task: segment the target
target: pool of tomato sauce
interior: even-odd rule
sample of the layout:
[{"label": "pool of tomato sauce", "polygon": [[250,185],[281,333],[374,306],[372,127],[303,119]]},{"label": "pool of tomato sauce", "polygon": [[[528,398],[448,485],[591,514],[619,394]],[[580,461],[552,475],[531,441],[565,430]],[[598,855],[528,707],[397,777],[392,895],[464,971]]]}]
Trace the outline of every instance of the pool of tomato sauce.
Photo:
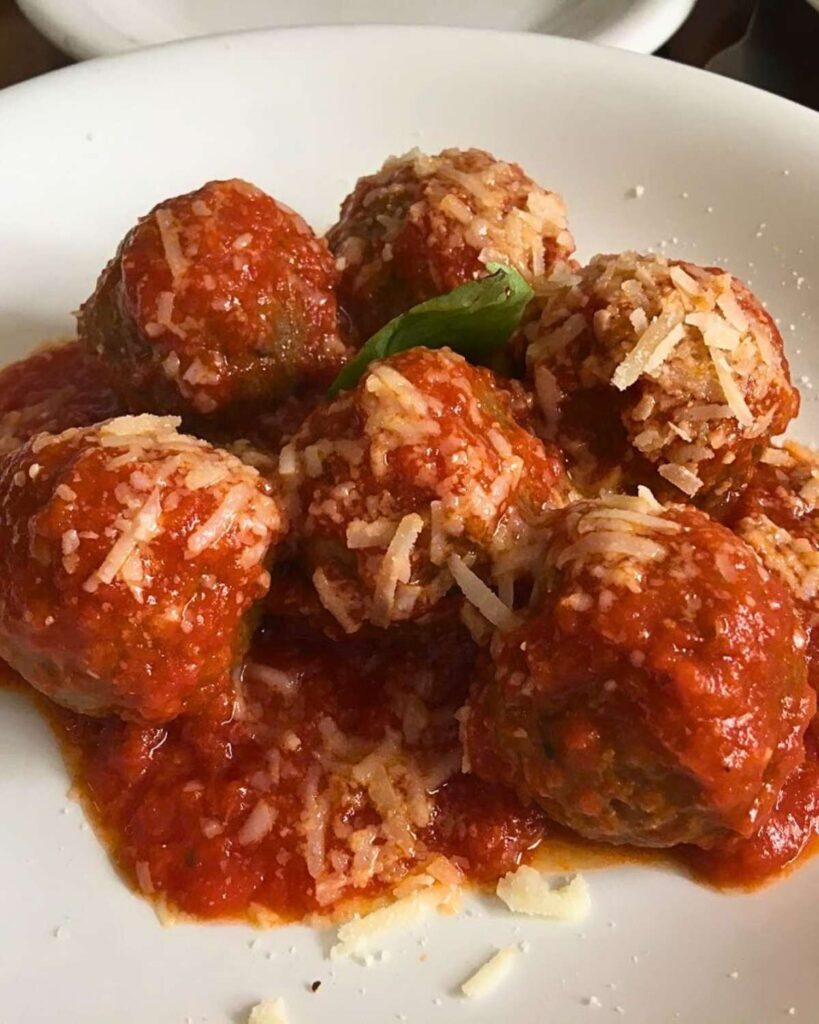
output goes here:
[{"label": "pool of tomato sauce", "polygon": [[[176,912],[204,919],[296,920],[341,911],[388,894],[399,876],[346,893],[335,905],[319,904],[305,863],[299,821],[303,811],[304,778],[319,745],[318,721],[328,715],[344,733],[377,743],[389,728],[397,728],[395,700],[423,683],[424,699],[438,723],[413,744],[404,744],[420,760],[458,751],[456,712],[466,696],[476,657],[474,646],[459,629],[436,630],[430,637],[409,628],[374,644],[371,639],[331,641],[291,620],[269,622],[256,637],[248,661],[277,669],[296,684],[287,698],[245,670],[241,716],[228,695],[206,714],[182,717],[166,727],[144,727],[114,719],[94,719],[67,712],[37,697],[57,736],[78,793],[117,869],[129,884]],[[522,805],[511,793],[457,772],[435,792],[430,823],[420,834],[424,861],[439,852],[454,860],[473,884],[487,887],[523,860],[560,871],[632,861],[678,865],[718,888],[753,888],[782,874],[819,845],[819,744],[811,740],[807,761],[784,788],[772,815],[755,836],[709,852],[685,847],[663,852],[591,844],[547,821],[535,807]],[[276,810],[274,829],[258,843],[241,845],[240,830],[261,796]],[[374,811],[363,798],[344,812],[356,828],[372,820]],[[271,748],[281,748],[278,784],[265,788]],[[408,858],[402,870],[408,874],[421,865]]]},{"label": "pool of tomato sauce", "polygon": [[[152,892],[181,912],[203,918],[258,916],[261,909],[289,921],[336,908],[315,902],[313,881],[305,865],[299,821],[304,809],[304,779],[318,749],[318,720],[329,716],[344,734],[377,744],[388,728],[397,729],[394,700],[424,681],[426,704],[439,720],[416,744],[406,746],[420,762],[459,752],[455,712],[466,696],[476,650],[462,629],[436,631],[432,637],[411,629],[380,640],[328,640],[292,620],[269,623],[257,636],[247,662],[273,667],[298,683],[289,700],[245,670],[242,715],[237,715],[228,696],[206,714],[183,716],[164,728],[147,728],[113,719],[94,719],[53,708],[49,714],[85,806],[120,872],[139,889],[137,864],[148,865]],[[420,834],[426,859],[438,852],[454,857],[474,882],[490,882],[510,869],[542,839],[545,824],[538,810],[521,806],[510,793],[457,773],[435,793],[430,823]],[[237,840],[241,827],[261,796],[276,810],[275,828],[261,842],[244,846]],[[349,823],[357,828],[370,822],[374,811],[364,798],[347,811]],[[349,898],[379,897],[401,879],[394,875],[388,882],[345,893]],[[271,748],[279,750],[280,778],[275,786],[264,789]],[[217,835],[203,834],[203,821],[224,825]],[[389,686],[392,702],[383,695]]]}]

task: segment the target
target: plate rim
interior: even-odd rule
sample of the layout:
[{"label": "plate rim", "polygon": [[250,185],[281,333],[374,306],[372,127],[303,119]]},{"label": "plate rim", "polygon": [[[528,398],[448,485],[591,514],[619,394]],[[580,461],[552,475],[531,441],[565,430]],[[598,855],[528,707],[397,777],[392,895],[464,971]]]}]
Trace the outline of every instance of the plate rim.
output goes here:
[{"label": "plate rim", "polygon": [[[768,106],[771,112],[779,111],[814,128],[819,127],[819,112],[790,99],[768,91],[758,86],[721,75],[711,70],[677,62],[652,54],[639,53],[612,46],[602,46],[585,40],[534,32],[483,28],[412,25],[358,24],[301,26],[249,29],[169,41],[121,53],[95,57],[64,66],[0,90],[0,115],[17,101],[56,88],[58,82],[99,76],[113,68],[118,70],[159,59],[164,62],[169,55],[211,48],[229,50],[245,41],[271,40],[274,45],[285,37],[338,38],[338,45],[343,45],[342,38],[359,36],[448,37],[454,40],[460,36],[490,37],[520,46],[536,48],[576,49],[602,63],[629,64],[633,68],[653,69],[649,74],[657,74],[666,79],[676,78],[683,82],[723,93]],[[16,0],[22,4],[30,0]]]},{"label": "plate rim", "polygon": [[[117,55],[167,43],[160,41],[145,42],[131,37],[100,15],[88,0],[16,0],[18,6],[28,20],[57,47],[78,61]],[[698,0],[632,0],[631,5],[610,24],[598,24],[586,35],[580,37],[529,30],[534,35],[555,35],[646,54],[652,53],[670,39],[691,13]],[[339,25],[328,21],[320,26],[274,26],[206,33],[166,42],[178,42],[248,31],[267,31],[276,29],[318,27],[377,27],[382,23],[367,21],[355,26]],[[420,27],[410,22],[405,25],[396,23],[390,27]],[[601,8],[606,0],[600,0]]]}]

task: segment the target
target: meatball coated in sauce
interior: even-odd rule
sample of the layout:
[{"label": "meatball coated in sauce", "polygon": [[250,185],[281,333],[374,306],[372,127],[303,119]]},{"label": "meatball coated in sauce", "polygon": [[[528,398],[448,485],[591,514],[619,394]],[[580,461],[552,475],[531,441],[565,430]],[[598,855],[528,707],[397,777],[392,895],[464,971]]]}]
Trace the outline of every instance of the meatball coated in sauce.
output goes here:
[{"label": "meatball coated in sauce", "polygon": [[650,256],[626,253],[597,256],[579,273],[573,285],[555,290],[544,300],[540,323],[529,331],[533,339],[526,355],[547,423],[573,454],[580,483],[604,490],[636,481],[649,483],[660,496],[675,501],[690,499],[716,512],[743,489],[769,438],[783,431],[799,409],[798,393],[792,386],[780,335],[768,313],[742,283],[721,270]]},{"label": "meatball coated in sauce", "polygon": [[[356,388],[315,411],[281,455],[278,469],[295,502],[294,521],[299,523],[305,553],[321,601],[349,633],[366,621],[378,626],[425,615],[454,586],[479,574],[499,587],[505,602],[511,603],[515,581],[536,561],[547,511],[564,504],[569,490],[559,455],[521,427],[513,417],[514,397],[489,370],[476,368],[451,351],[416,348],[371,365]],[[490,617],[504,616],[504,604],[490,596]]]},{"label": "meatball coated in sauce", "polygon": [[479,149],[448,149],[433,157],[416,151],[388,159],[380,171],[360,179],[342,206],[339,222],[326,235],[341,269],[339,297],[363,338],[372,334],[390,320],[413,306],[486,274],[485,264],[492,261],[513,266],[531,283],[535,285],[567,260],[575,249],[562,199],[533,182],[518,165],[501,161]]},{"label": "meatball coated in sauce", "polygon": [[84,351],[76,341],[42,347],[23,359],[0,369],[0,456],[13,451],[35,435],[44,431],[58,433],[71,427],[86,426],[118,415],[125,411],[121,401],[111,388],[104,367],[95,356]]},{"label": "meatball coated in sauce", "polygon": [[286,529],[282,511],[257,473],[232,456],[194,438],[177,433],[175,418],[121,417],[92,428],[69,430],[59,435],[41,434],[4,460],[0,469],[0,529],[6,539],[0,550],[0,655],[32,685],[60,704],[91,715],[115,714],[152,723],[165,722],[227,684],[248,640],[244,614],[267,590],[270,578],[265,566],[269,550]]},{"label": "meatball coated in sauce", "polygon": [[108,361],[112,379],[134,412],[167,412],[220,421],[257,409],[266,409],[301,387],[324,386],[332,380],[347,352],[339,334],[334,260],[325,244],[296,213],[245,181],[210,182],[199,190],[158,204],[126,237],[79,314],[79,333],[87,347]]},{"label": "meatball coated in sauce", "polygon": [[806,680],[805,639],[792,599],[782,583],[763,569],[752,550],[725,528],[691,506],[660,507],[646,491],[637,499],[623,496],[578,503],[555,515],[554,531],[530,613],[518,628],[494,638],[491,661],[464,714],[463,735],[471,769],[485,779],[504,782],[540,804],[551,817],[591,839],[658,847],[687,843],[706,847],[732,835],[749,836],[765,818],[786,778],[804,759],[803,735],[815,708],[815,697]]},{"label": "meatball coated in sauce", "polygon": [[786,441],[783,446],[766,449],[749,485],[733,513],[732,521],[735,532],[756,551],[763,563],[786,583],[802,612],[805,626],[809,636],[808,653],[813,685],[819,689],[819,453],[795,442]]}]

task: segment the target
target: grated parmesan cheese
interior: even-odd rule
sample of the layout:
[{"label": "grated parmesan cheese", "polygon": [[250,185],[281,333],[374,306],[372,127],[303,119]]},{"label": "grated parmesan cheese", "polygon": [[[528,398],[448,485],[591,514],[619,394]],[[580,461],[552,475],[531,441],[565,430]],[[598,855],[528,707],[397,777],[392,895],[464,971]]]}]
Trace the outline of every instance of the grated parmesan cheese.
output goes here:
[{"label": "grated parmesan cheese", "polygon": [[286,1012],[284,1001],[281,998],[273,1000],[265,1000],[252,1008],[248,1017],[247,1024],[289,1024],[289,1018]]},{"label": "grated parmesan cheese", "polygon": [[413,893],[393,903],[378,909],[362,917],[356,916],[350,921],[340,926],[337,935],[338,941],[330,949],[331,960],[349,957],[363,961],[384,949],[384,937],[392,932],[409,928],[423,920],[434,910],[443,907],[452,899],[453,891],[451,887],[435,885]]},{"label": "grated parmesan cheese", "polygon": [[320,601],[323,606],[339,623],[347,633],[351,634],[356,632],[360,627],[360,622],[351,615],[348,602],[345,596],[343,586],[338,584],[329,577],[323,568],[319,568],[312,574],[312,581]]},{"label": "grated parmesan cheese", "polygon": [[784,528],[779,527],[765,515],[752,515],[741,520],[737,527],[737,534],[756,551],[765,566],[778,574],[801,602],[813,603],[819,593],[819,552],[807,538],[794,536]]},{"label": "grated parmesan cheese", "polygon": [[295,476],[298,472],[298,466],[296,449],[293,443],[291,442],[283,447],[279,455],[279,473],[283,476]]},{"label": "grated parmesan cheese", "polygon": [[179,235],[173,214],[168,209],[158,209],[155,213],[155,218],[159,231],[166,261],[175,284],[187,273],[189,265],[187,260],[183,254],[179,239]]},{"label": "grated parmesan cheese", "polygon": [[698,329],[705,343],[709,348],[730,351],[735,350],[741,341],[741,334],[727,323],[717,314],[713,312],[699,312],[688,314],[685,319],[685,323]]},{"label": "grated parmesan cheese", "polygon": [[248,484],[240,483],[231,487],[220,504],[204,524],[198,527],[187,539],[185,558],[194,558],[221,539],[231,528],[238,513],[253,494],[252,488]]},{"label": "grated parmesan cheese", "polygon": [[612,382],[617,389],[623,391],[635,383],[646,370],[649,361],[658,365],[656,353],[667,347],[669,353],[677,341],[669,343],[667,338],[681,322],[683,318],[681,307],[670,304],[659,316],[655,317],[638,339],[636,344],[617,367],[612,377]]},{"label": "grated parmesan cheese", "polygon": [[459,555],[453,553],[447,563],[452,576],[466,599],[491,623],[501,630],[509,630],[517,624],[517,618],[512,610],[470,569]]},{"label": "grated parmesan cheese", "polygon": [[644,332],[648,326],[648,320],[645,311],[642,307],[637,307],[629,313],[629,320],[635,330],[640,333]]},{"label": "grated parmesan cheese", "polygon": [[587,916],[592,906],[588,886],[583,877],[576,874],[567,884],[553,887],[546,876],[529,866],[524,865],[506,875],[497,884],[496,893],[512,912],[569,922],[579,922]]},{"label": "grated parmesan cheese", "polygon": [[726,319],[735,329],[741,333],[746,332],[749,327],[747,318],[740,306],[730,285],[717,297],[717,305],[724,315]]},{"label": "grated parmesan cheese", "polygon": [[461,992],[468,998],[482,998],[490,994],[504,981],[509,974],[514,962],[520,951],[518,946],[508,946],[499,950],[490,958],[461,985]]},{"label": "grated parmesan cheese", "polygon": [[111,584],[139,544],[149,541],[158,533],[162,509],[159,489],[155,487],[151,494],[129,523],[112,547],[99,567],[88,578],[83,585],[84,589],[89,592],[96,592],[100,583]]},{"label": "grated parmesan cheese", "polygon": [[792,456],[786,451],[782,449],[774,447],[768,447],[763,453],[759,461],[765,464],[787,468],[793,467],[795,462]]},{"label": "grated parmesan cheese", "polygon": [[373,621],[377,624],[388,625],[395,600],[396,590],[399,582],[408,583],[411,577],[411,556],[416,543],[424,527],[424,521],[420,515],[413,513],[403,517],[390,541],[384,556],[375,585]]},{"label": "grated parmesan cheese", "polygon": [[678,289],[687,295],[694,296],[699,296],[703,293],[696,281],[681,267],[673,264],[669,269],[669,277]]},{"label": "grated parmesan cheese", "polygon": [[549,332],[542,338],[531,345],[527,351],[527,360],[528,364],[537,363],[541,357],[547,354],[553,355],[568,347],[586,328],[587,324],[586,319],[582,314],[578,313],[569,317],[560,326]]},{"label": "grated parmesan cheese", "polygon": [[149,864],[145,861],[138,861],[135,866],[135,870],[137,881],[141,891],[146,895],[152,895],[155,891]]},{"label": "grated parmesan cheese", "polygon": [[381,517],[371,522],[359,519],[354,520],[349,523],[346,530],[346,539],[347,547],[351,550],[356,550],[370,548],[387,548],[397,529],[395,521]]},{"label": "grated parmesan cheese", "polygon": [[635,532],[641,532],[642,528],[667,533],[678,533],[681,529],[679,524],[673,520],[665,519],[658,515],[627,509],[612,508],[603,505],[587,513],[578,524],[578,533],[582,535],[597,529],[606,528],[615,529],[620,526],[631,526]]},{"label": "grated parmesan cheese", "polygon": [[733,414],[730,406],[722,404],[706,404],[686,409],[685,414],[686,420],[690,422],[698,422],[730,418]]},{"label": "grated parmesan cheese", "polygon": [[380,386],[384,387],[393,394],[407,411],[421,417],[428,415],[429,411],[429,405],[427,399],[418,388],[403,375],[389,365],[382,363],[378,363],[371,370],[365,386],[370,393],[377,393]]},{"label": "grated parmesan cheese", "polygon": [[[635,510],[640,510],[657,512],[661,512],[663,508],[662,504],[655,498],[650,488],[641,484],[637,489],[638,494],[635,505]],[[616,496],[610,496],[607,503],[615,507],[628,507],[621,504],[616,504]]]},{"label": "grated parmesan cheese", "polygon": [[174,416],[157,416],[153,414],[140,414],[140,415],[116,417],[100,425],[99,430],[100,438],[112,438],[115,445],[124,444],[122,438],[144,435],[149,437],[173,435],[181,424],[181,418]]},{"label": "grated parmesan cheese", "polygon": [[557,569],[562,569],[571,563],[579,563],[580,567],[586,564],[588,556],[598,554],[607,557],[625,557],[640,560],[660,560],[665,557],[666,549],[650,538],[616,530],[601,530],[585,535],[579,540],[560,552],[556,560]]},{"label": "grated parmesan cheese", "polygon": [[686,467],[678,464],[669,463],[659,466],[658,471],[659,475],[670,482],[689,497],[694,497],[703,485],[703,481],[692,471]]},{"label": "grated parmesan cheese", "polygon": [[258,801],[238,832],[237,839],[239,845],[244,846],[254,845],[266,837],[271,831],[276,819],[276,811],[263,799]]},{"label": "grated parmesan cheese", "polygon": [[731,369],[725,356],[722,352],[713,348],[709,349],[714,366],[727,403],[735,417],[741,426],[748,427],[753,424],[754,419],[742,393],[733,376]]},{"label": "grated parmesan cheese", "polygon": [[676,346],[685,336],[685,331],[682,324],[677,324],[662,340],[654,349],[650,356],[646,360],[643,370],[643,374],[651,374],[661,366],[668,358]]}]

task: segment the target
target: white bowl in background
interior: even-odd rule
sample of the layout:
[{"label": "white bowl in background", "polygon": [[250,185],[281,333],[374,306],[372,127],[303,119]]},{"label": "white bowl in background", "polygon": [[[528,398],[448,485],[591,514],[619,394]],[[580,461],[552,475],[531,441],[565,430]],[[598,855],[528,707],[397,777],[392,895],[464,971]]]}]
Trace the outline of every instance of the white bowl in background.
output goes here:
[{"label": "white bowl in background", "polygon": [[657,49],[677,30],[693,8],[695,0],[229,0],[25,0],[17,0],[20,7],[41,32],[62,49],[78,59],[126,52],[140,47],[209,34],[270,27],[354,24],[413,24],[538,31],[648,53]]}]

